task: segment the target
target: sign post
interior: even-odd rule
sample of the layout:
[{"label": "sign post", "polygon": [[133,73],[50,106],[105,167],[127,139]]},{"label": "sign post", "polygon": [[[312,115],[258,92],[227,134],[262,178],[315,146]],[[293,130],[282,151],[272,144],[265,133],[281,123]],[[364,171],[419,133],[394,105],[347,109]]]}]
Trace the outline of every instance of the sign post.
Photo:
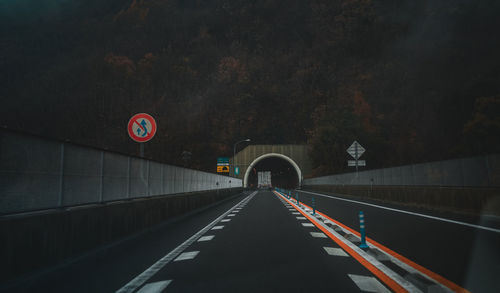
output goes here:
[{"label": "sign post", "polygon": [[144,157],[144,143],[152,139],[156,133],[157,127],[156,121],[154,119],[151,115],[144,113],[139,113],[132,116],[129,121],[127,128],[130,138],[136,142],[140,143],[140,156]]},{"label": "sign post", "polygon": [[355,166],[356,168],[356,173],[358,173],[358,166],[366,166],[366,161],[362,160],[358,160],[365,151],[365,147],[364,149],[357,141],[354,141],[350,147],[346,150],[355,160],[349,160],[348,162],[348,166]]}]

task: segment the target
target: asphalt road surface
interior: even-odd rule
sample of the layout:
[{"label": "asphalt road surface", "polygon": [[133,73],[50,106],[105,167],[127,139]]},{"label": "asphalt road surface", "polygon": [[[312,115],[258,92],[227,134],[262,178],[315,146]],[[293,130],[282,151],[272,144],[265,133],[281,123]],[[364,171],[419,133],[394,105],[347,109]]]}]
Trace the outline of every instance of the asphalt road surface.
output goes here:
[{"label": "asphalt road surface", "polygon": [[[7,292],[239,292],[381,292],[404,291],[384,275],[384,270],[376,267],[390,262],[368,262],[358,255],[365,253],[342,238],[347,230],[334,225],[324,217],[312,216],[312,211],[298,207],[294,201],[267,189],[254,192],[246,192],[212,207],[169,222],[136,236],[92,252],[59,266],[51,268],[2,287]],[[359,227],[358,211],[365,211],[368,236],[408,259],[473,292],[500,292],[495,276],[500,275],[498,254],[500,233],[459,224],[333,198],[315,194],[316,208],[326,216],[358,231]],[[399,283],[409,280],[407,273],[391,264],[390,269],[400,274]],[[309,206],[312,194],[301,193],[302,201]],[[418,288],[423,292],[430,286],[428,281],[425,285],[404,288]],[[340,234],[329,230],[325,223],[338,229]]]},{"label": "asphalt road surface", "polygon": [[500,292],[500,236],[499,221],[486,215],[480,219],[448,214],[441,214],[429,211],[372,202],[354,200],[345,197],[305,191],[299,191],[299,200],[310,205],[314,196],[316,208],[346,225],[359,230],[358,212],[363,210],[365,217],[367,236],[397,252],[407,258],[473,292]]}]

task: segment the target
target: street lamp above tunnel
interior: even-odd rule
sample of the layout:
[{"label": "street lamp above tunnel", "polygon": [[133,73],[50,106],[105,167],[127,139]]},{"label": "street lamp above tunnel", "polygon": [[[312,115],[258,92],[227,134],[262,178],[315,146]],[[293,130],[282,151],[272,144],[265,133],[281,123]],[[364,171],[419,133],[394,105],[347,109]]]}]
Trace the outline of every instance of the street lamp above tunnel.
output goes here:
[{"label": "street lamp above tunnel", "polygon": [[235,169],[236,165],[235,160],[236,146],[240,143],[245,142],[249,142],[252,140],[248,138],[247,139],[241,140],[236,142],[233,146],[233,163],[232,161],[233,169],[232,167],[233,171],[233,176],[237,175],[235,173]]}]

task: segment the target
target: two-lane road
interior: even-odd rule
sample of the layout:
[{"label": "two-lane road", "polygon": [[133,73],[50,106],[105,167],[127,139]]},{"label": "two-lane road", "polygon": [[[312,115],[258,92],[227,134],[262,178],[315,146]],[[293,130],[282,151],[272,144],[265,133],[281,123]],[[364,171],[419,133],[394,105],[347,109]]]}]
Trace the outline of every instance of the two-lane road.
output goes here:
[{"label": "two-lane road", "polygon": [[[58,267],[52,268],[0,288],[8,292],[247,292],[426,292],[426,288],[443,289],[448,281],[457,288],[464,287],[473,292],[498,292],[498,282],[491,276],[498,275],[498,233],[375,206],[360,202],[347,201],[324,195],[301,192],[301,201],[307,205],[314,195],[319,214],[313,215],[311,210],[297,206],[296,201],[274,191],[260,190],[253,192],[248,191],[223,202],[167,223],[143,233],[80,257]],[[359,249],[356,237],[359,225],[358,210],[365,211],[368,236],[386,247],[368,250]],[[425,269],[437,274],[427,279],[417,275]],[[410,265],[392,255],[407,257]],[[464,262],[469,265],[464,278]],[[412,267],[412,261],[424,267]],[[480,258],[470,258],[477,254]],[[472,267],[478,272],[470,272]],[[486,267],[493,271],[485,272]]]},{"label": "two-lane road", "polygon": [[290,292],[370,292],[390,292],[385,285],[355,259],[351,257],[280,196],[268,190],[261,190],[250,194],[246,193],[211,208],[173,222],[116,245],[82,257],[74,262],[46,271],[7,288],[9,292]]},{"label": "two-lane road", "polygon": [[[197,241],[187,248],[184,253],[189,258],[170,263],[147,282],[150,283],[172,280],[165,292],[360,292],[359,288],[349,275],[365,277],[381,289],[380,292],[388,292],[365,268],[344,253],[334,242],[327,238],[298,212],[292,206],[288,207],[275,195],[269,191],[260,191],[246,203],[239,205],[206,233]],[[330,256],[325,247],[338,254]]]}]

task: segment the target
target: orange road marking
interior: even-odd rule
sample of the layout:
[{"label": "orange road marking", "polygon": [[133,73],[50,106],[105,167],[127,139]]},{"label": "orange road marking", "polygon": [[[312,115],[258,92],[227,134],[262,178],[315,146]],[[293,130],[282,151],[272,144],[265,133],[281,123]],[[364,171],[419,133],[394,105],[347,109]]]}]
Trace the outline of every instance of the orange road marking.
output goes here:
[{"label": "orange road marking", "polygon": [[[464,293],[472,293],[464,288],[438,274],[433,272],[426,268],[420,265],[397,253],[383,245],[368,237],[366,237],[367,241],[404,263],[413,268],[417,270],[447,287],[455,292]],[[316,214],[317,213],[341,227],[347,230],[353,234],[360,237],[360,233],[338,221],[331,218],[325,214],[320,212],[316,210]],[[311,209],[311,207],[301,202],[301,204]],[[301,213],[303,211],[299,210]]]},{"label": "orange road marking", "polygon": [[[399,293],[400,292],[409,292],[400,285],[372,264],[366,260],[360,255],[347,245],[322,226],[316,224],[308,214],[299,209],[296,209],[307,218],[318,228],[322,231],[348,253],[360,263],[394,291]],[[285,200],[290,201],[286,197]]]}]

